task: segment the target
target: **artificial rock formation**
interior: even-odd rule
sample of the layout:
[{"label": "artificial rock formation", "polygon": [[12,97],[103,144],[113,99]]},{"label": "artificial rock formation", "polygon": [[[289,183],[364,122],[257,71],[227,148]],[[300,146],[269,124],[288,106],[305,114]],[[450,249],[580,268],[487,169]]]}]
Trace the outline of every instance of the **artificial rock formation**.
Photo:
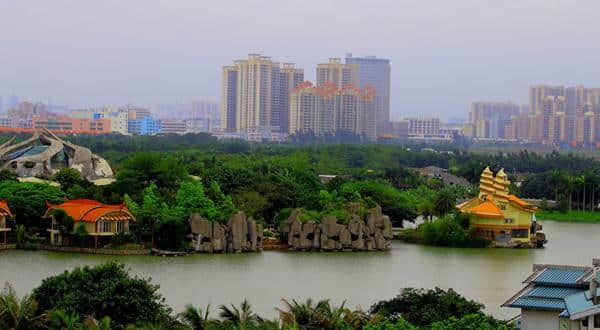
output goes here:
[{"label": "artificial rock formation", "polygon": [[325,217],[318,223],[311,221],[303,223],[300,219],[302,210],[294,210],[282,227],[282,234],[290,248],[296,250],[309,250],[314,249],[324,251],[360,251],[383,250],[388,249],[393,235],[391,222],[388,216],[382,214],[382,209],[378,206],[368,211],[365,221],[358,214],[361,205],[354,204],[349,207],[351,215],[347,225],[339,224],[334,216]]},{"label": "artificial rock formation", "polygon": [[112,170],[107,161],[100,157],[94,154],[88,149],[63,140],[58,137],[45,128],[37,131],[27,140],[13,144],[15,138],[14,137],[0,146],[0,169],[9,169],[15,171],[19,177],[32,177],[40,175],[51,176],[57,171],[67,167],[76,169],[81,173],[82,177],[90,181],[102,178],[111,178],[113,174]]},{"label": "artificial rock formation", "polygon": [[263,228],[261,224],[257,224],[251,217],[247,219],[243,212],[238,212],[231,217],[225,225],[214,222],[210,222],[196,213],[192,214],[188,220],[191,228],[192,235],[192,246],[195,251],[212,253],[229,252],[253,252],[262,250]]}]

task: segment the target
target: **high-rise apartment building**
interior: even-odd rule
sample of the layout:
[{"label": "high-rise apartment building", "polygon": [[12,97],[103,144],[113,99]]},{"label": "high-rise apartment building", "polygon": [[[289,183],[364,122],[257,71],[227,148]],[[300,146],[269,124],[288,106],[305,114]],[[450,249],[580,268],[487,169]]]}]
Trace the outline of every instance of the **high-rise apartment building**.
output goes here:
[{"label": "high-rise apartment building", "polygon": [[290,110],[291,94],[295,87],[296,89],[304,80],[304,69],[295,68],[294,63],[284,63],[280,70],[280,89],[279,87],[280,95],[279,99],[280,101],[280,132],[289,132]]},{"label": "high-rise apartment building", "polygon": [[269,57],[258,54],[250,54],[246,60],[235,61],[233,66],[225,66],[222,73],[223,89],[221,114],[222,130],[228,132],[249,132],[272,131],[279,132],[286,128],[289,115],[289,91],[303,80],[303,70],[294,68],[293,64],[286,64],[282,66]]},{"label": "high-rise apartment building", "polygon": [[548,96],[565,96],[565,88],[566,87],[562,86],[535,85],[537,86],[529,86],[529,109],[532,114],[539,114],[543,112],[542,108],[542,104]]},{"label": "high-rise apartment building", "polygon": [[520,114],[520,107],[512,102],[473,102],[471,105],[471,110],[469,114],[469,122],[474,124],[475,130],[474,134],[478,138],[489,138],[493,139],[504,138],[506,137],[505,126],[510,123],[511,117]]},{"label": "high-rise apartment building", "polygon": [[236,115],[236,128],[238,132],[249,132],[267,130],[278,130],[278,127],[272,127],[274,122],[279,119],[280,110],[279,107],[279,96],[278,89],[274,87],[279,85],[279,64],[272,62],[271,58],[257,54],[250,54],[248,60],[240,60],[235,62],[238,69],[238,73],[239,77],[237,85],[238,101]]},{"label": "high-rise apartment building", "polygon": [[222,72],[222,93],[221,116],[221,130],[225,132],[237,132],[237,127],[236,121],[237,115],[237,96],[238,77],[239,71],[237,66],[224,66]]},{"label": "high-rise apartment building", "polygon": [[311,132],[317,135],[324,135],[345,132],[364,136],[371,140],[376,139],[376,118],[374,97],[376,91],[372,88],[360,89],[348,84],[343,88],[338,88],[334,82],[327,82],[320,86],[314,86],[308,82],[304,82],[291,93],[290,121],[290,133],[305,132]]},{"label": "high-rise apartment building", "polygon": [[343,64],[340,58],[330,58],[328,63],[317,64],[316,77],[317,86],[323,86],[327,83],[331,83],[340,89],[345,87],[346,85],[351,84],[355,86],[359,86],[359,68],[358,64]]},{"label": "high-rise apartment building", "polygon": [[363,89],[370,85],[375,89],[376,93],[375,100],[375,104],[377,116],[377,133],[380,134],[385,132],[390,120],[390,83],[391,69],[389,60],[375,57],[376,56],[357,57],[353,57],[352,54],[347,54],[344,62],[348,65],[358,65],[358,87]]}]

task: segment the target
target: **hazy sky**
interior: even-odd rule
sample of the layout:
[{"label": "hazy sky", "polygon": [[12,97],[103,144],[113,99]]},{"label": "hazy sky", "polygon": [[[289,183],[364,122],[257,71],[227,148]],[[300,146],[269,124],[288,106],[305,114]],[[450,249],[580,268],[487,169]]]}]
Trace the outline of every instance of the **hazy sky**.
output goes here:
[{"label": "hazy sky", "polygon": [[221,99],[221,66],[254,52],[265,54],[280,62],[294,62],[305,70],[305,78],[314,80],[316,63],[326,62],[329,57],[343,57],[349,51],[356,56],[373,55],[390,59],[392,64],[392,116],[415,115],[435,115],[443,118],[466,117],[470,103],[475,100],[513,100],[520,103],[527,103],[527,86],[532,83],[600,85],[600,0],[559,1],[549,0],[441,0],[437,1],[317,0],[220,0],[216,1],[198,0],[51,0],[0,0],[0,96],[14,92],[22,98],[78,106],[131,103],[149,105],[193,99]]}]

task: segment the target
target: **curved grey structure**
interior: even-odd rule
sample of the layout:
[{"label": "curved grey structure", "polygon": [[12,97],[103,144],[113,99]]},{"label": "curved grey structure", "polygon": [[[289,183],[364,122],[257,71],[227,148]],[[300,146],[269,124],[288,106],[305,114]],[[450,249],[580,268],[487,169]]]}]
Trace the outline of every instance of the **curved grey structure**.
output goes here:
[{"label": "curved grey structure", "polygon": [[81,173],[82,177],[90,181],[102,178],[112,178],[113,173],[107,161],[100,157],[94,154],[87,148],[75,145],[58,137],[47,129],[43,129],[36,131],[29,139],[12,145],[14,137],[0,146],[0,169],[9,169],[13,170],[21,177],[31,177],[41,175],[52,176],[54,173],[63,168],[73,168],[77,170]]}]

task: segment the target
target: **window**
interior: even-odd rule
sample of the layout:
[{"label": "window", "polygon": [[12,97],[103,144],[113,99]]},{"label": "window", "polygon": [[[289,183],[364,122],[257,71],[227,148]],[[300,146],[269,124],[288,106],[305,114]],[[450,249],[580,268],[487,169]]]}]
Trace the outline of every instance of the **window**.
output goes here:
[{"label": "window", "polygon": [[117,232],[122,233],[120,232],[124,232],[125,228],[125,224],[124,221],[118,221],[117,224]]},{"label": "window", "polygon": [[506,218],[505,220],[504,218],[504,223],[507,224],[512,224],[514,223],[514,219],[510,218]]},{"label": "window", "polygon": [[111,223],[108,221],[101,221],[99,226],[100,230],[98,231],[103,232],[111,232]]},{"label": "window", "polygon": [[511,236],[514,238],[528,238],[529,230],[527,229],[514,229],[513,231],[512,229]]},{"label": "window", "polygon": [[54,245],[58,245],[59,243],[59,234],[57,233],[53,233],[53,237]]}]

